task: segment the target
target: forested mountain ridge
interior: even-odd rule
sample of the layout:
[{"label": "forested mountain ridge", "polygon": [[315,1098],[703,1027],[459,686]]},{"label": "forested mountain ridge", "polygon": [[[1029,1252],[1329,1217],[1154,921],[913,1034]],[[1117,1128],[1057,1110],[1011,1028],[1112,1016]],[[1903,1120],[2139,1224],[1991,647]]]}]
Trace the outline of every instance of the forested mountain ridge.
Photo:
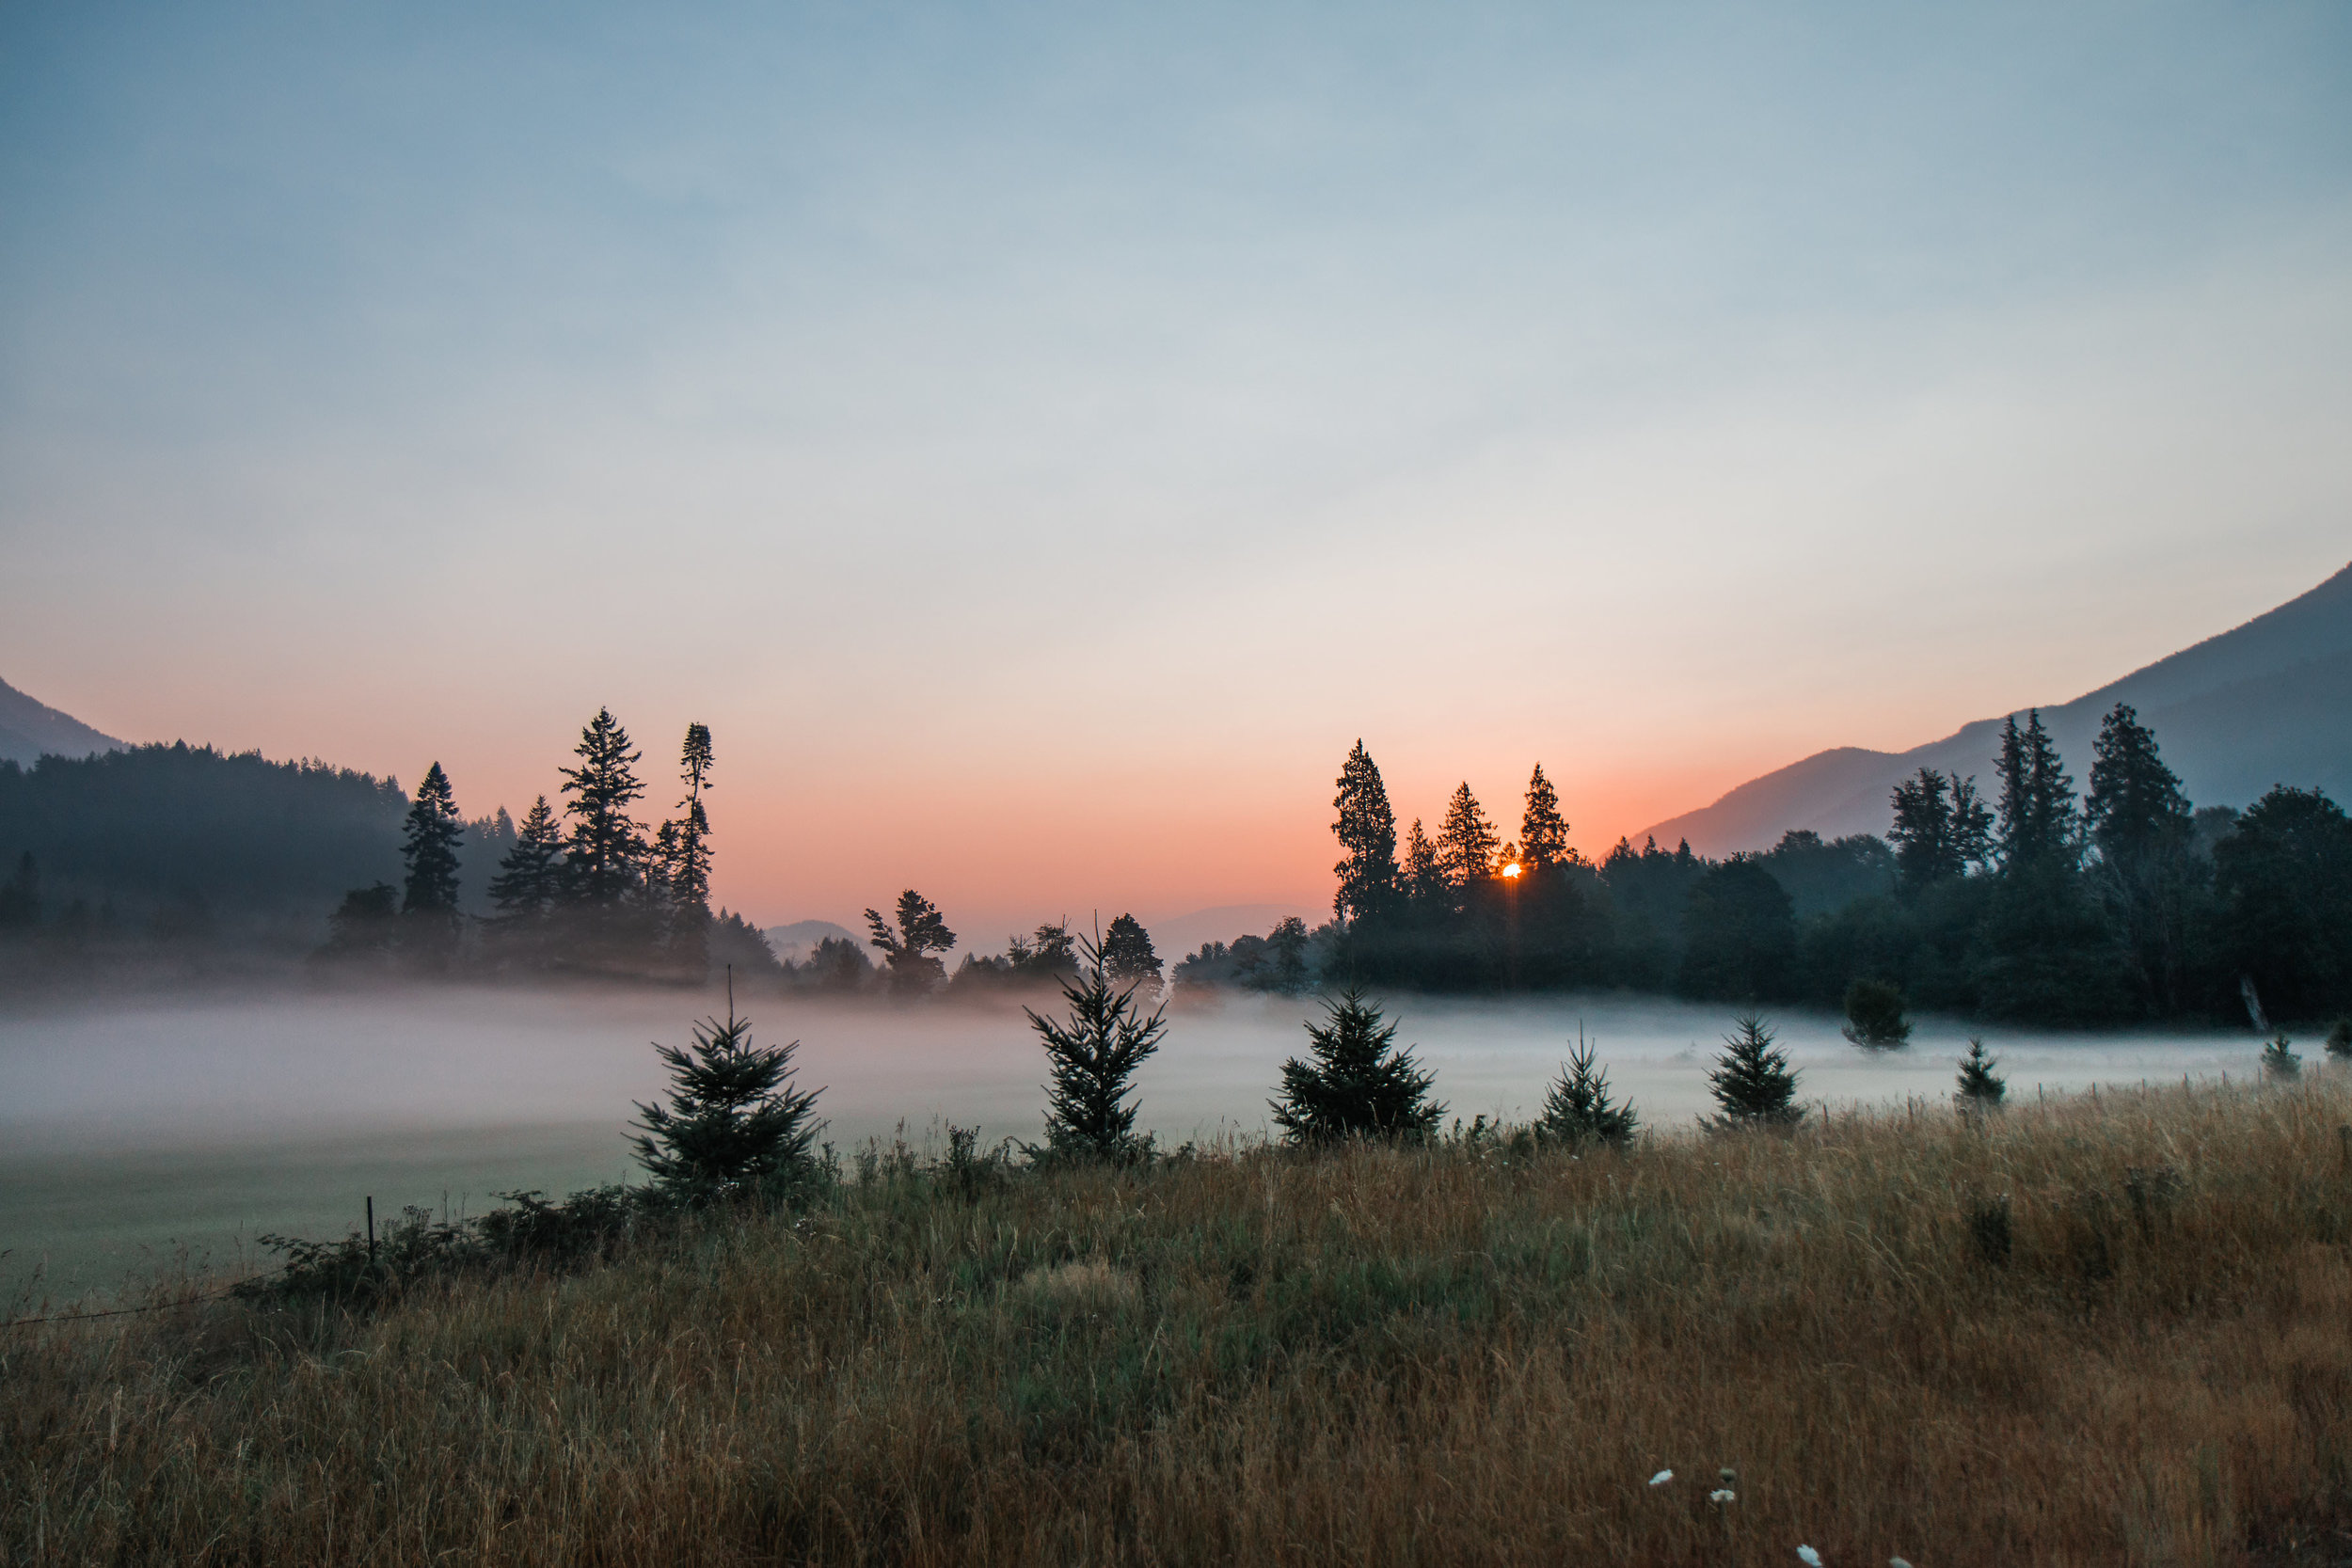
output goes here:
[{"label": "forested mountain ridge", "polygon": [[[2281,781],[2321,788],[2339,799],[2352,796],[2352,565],[2312,590],[2232,630],[2214,636],[2066,704],[2040,709],[2052,738],[2068,759],[2086,759],[2103,716],[2118,703],[2130,704],[2165,739],[2166,757],[2198,803],[2244,806]],[[1709,806],[1662,821],[1645,832],[1667,846],[1687,839],[1696,852],[1714,855],[1770,847],[1787,829],[1809,829],[1827,838],[1888,831],[1892,785],[1924,768],[1989,779],[2004,720],[1973,721],[1950,736],[1900,753],[1837,747],[1741,784]]]},{"label": "forested mountain ridge", "polygon": [[45,753],[73,757],[123,749],[125,743],[101,732],[0,680],[0,758],[30,766]]}]

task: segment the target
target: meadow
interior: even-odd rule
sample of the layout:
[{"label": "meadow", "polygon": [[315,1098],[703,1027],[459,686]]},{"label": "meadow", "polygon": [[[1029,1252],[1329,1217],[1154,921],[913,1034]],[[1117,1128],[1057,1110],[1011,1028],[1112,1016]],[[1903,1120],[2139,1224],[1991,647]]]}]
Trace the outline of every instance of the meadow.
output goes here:
[{"label": "meadow", "polygon": [[1815,1114],[1794,1135],[1669,1133],[1617,1153],[1544,1148],[1505,1133],[1309,1155],[1235,1138],[1141,1167],[1037,1170],[869,1144],[833,1188],[786,1212],[705,1216],[636,1237],[588,1267],[483,1269],[425,1280],[377,1303],[199,1301],[213,1280],[163,1281],[138,1315],[15,1327],[0,1346],[0,1549],[21,1563],[1484,1562],[1794,1563],[1807,1545],[1826,1563],[2337,1563],[2352,1555],[2352,1085],[2311,1069],[2298,1085],[2171,1086],[2057,1098],[1975,1121],[1936,1103]]}]

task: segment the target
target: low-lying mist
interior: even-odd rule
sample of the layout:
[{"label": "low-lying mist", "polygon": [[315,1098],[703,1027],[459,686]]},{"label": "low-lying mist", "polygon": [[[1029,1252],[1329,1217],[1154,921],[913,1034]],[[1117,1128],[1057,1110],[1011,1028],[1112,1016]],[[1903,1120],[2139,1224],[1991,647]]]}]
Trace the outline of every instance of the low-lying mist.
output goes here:
[{"label": "low-lying mist", "polygon": [[[119,1283],[126,1268],[168,1266],[177,1245],[219,1265],[262,1231],[337,1235],[358,1223],[366,1196],[385,1213],[404,1203],[485,1208],[495,1191],[533,1187],[558,1193],[630,1175],[625,1124],[664,1084],[649,1042],[683,1043],[691,1021],[726,1006],[723,995],[671,991],[421,990],[181,1005],[124,1004],[0,1020],[0,1287],[64,1293]],[[904,1130],[919,1145],[943,1120],[978,1128],[984,1141],[1041,1136],[1043,1059],[1018,1005],[908,1006],[764,995],[740,1002],[762,1043],[802,1042],[796,1062],[839,1148]],[[1528,1117],[1580,1027],[1648,1127],[1671,1131],[1710,1109],[1706,1081],[1729,1009],[1612,994],[1483,1000],[1398,997],[1391,1010],[1437,1078],[1454,1117]],[[1281,1060],[1302,1049],[1312,999],[1223,994],[1172,1009],[1166,1044],[1138,1078],[1142,1121],[1163,1144],[1262,1132]],[[2018,1097],[2109,1082],[2254,1072],[2259,1044],[2238,1034],[2062,1035],[1984,1031]],[[1927,1018],[1906,1050],[1867,1053],[1845,1042],[1829,1017],[1785,1011],[1774,1019],[1809,1100],[1838,1105],[1947,1096],[1969,1029]]]}]

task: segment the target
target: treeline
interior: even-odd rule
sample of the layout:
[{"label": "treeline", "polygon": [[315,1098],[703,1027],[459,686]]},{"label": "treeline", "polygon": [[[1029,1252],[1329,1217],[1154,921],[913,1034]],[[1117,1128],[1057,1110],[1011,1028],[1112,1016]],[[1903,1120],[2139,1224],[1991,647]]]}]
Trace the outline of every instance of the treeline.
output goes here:
[{"label": "treeline", "polygon": [[1518,838],[1507,842],[1465,784],[1454,792],[1434,838],[1415,819],[1402,839],[1379,770],[1359,741],[1338,777],[1335,921],[1310,938],[1314,975],[1446,990],[1619,986],[1708,1000],[1842,1006],[1857,981],[1896,988],[1912,1006],[2021,1022],[2077,1025],[2239,1017],[2322,1022],[2352,1010],[2352,820],[2321,792],[2279,785],[2248,809],[2195,808],[2131,706],[2120,705],[2106,717],[2081,794],[2035,712],[2006,725],[1991,800],[1974,780],[1927,769],[1895,788],[1889,838],[1788,832],[1772,850],[1717,860],[1623,840],[1596,863],[1570,848],[1557,794],[1538,764],[1529,783]]},{"label": "treeline", "polygon": [[440,763],[430,764],[400,822],[398,883],[381,879],[346,891],[329,919],[329,937],[313,957],[328,965],[423,974],[580,973],[628,978],[699,982],[720,965],[756,974],[779,970],[764,938],[739,916],[709,907],[712,835],[706,801],[714,761],[710,731],[690,722],[681,745],[675,814],[649,827],[634,815],[648,787],[636,769],[644,755],[609,709],[601,709],[582,729],[574,767],[559,768],[561,807],[541,794],[516,825],[501,809],[492,833],[469,835],[498,848],[480,913],[469,912],[463,895],[469,831]]}]

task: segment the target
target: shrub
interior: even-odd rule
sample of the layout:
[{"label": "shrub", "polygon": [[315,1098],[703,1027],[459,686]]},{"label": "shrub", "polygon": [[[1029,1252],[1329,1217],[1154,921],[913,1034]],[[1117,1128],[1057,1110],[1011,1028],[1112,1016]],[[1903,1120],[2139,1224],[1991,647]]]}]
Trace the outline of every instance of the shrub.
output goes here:
[{"label": "shrub", "polygon": [[1282,1098],[1271,1102],[1274,1119],[1293,1143],[1327,1143],[1354,1137],[1382,1137],[1413,1142],[1427,1137],[1446,1109],[1427,1097],[1435,1074],[1421,1070],[1410,1050],[1394,1047],[1397,1024],[1384,1024],[1382,1010],[1369,1003],[1360,988],[1351,987],[1339,997],[1323,1002],[1327,1021],[1322,1028],[1309,1022],[1310,1060],[1291,1059],[1282,1066]]},{"label": "shrub", "polygon": [[1898,1048],[1907,1043],[1913,1028],[1905,1014],[1905,997],[1899,988],[1888,982],[1867,978],[1855,978],[1845,992],[1844,1008],[1847,1021],[1841,1032],[1851,1043],[1870,1049]]}]

